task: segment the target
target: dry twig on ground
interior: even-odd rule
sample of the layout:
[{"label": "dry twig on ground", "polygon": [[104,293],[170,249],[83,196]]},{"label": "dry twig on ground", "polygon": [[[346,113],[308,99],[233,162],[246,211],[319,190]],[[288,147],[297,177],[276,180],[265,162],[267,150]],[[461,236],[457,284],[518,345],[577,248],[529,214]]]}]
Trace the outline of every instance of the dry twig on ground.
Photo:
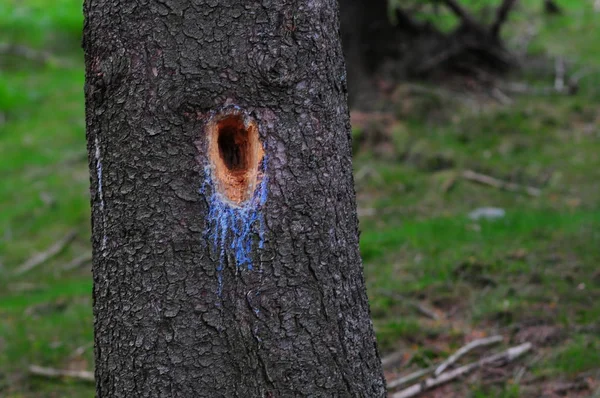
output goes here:
[{"label": "dry twig on ground", "polygon": [[385,290],[378,290],[378,294],[391,298],[400,302],[405,303],[414,308],[421,314],[431,319],[436,320],[440,320],[441,318],[439,314],[433,309],[420,302],[410,298],[397,293]]},{"label": "dry twig on ground", "polygon": [[87,252],[75,258],[63,267],[63,270],[67,271],[79,268],[86,264],[90,263],[92,260],[92,254],[91,252]]},{"label": "dry twig on ground", "polygon": [[51,378],[63,378],[63,377],[75,379],[88,382],[94,382],[94,376],[93,372],[89,371],[82,371],[66,370],[43,367],[35,365],[31,365],[29,368],[29,373],[33,375],[42,377]]},{"label": "dry twig on ground", "polygon": [[427,390],[448,382],[468,373],[476,369],[484,366],[493,364],[497,362],[508,363],[518,358],[532,349],[532,343],[525,343],[518,346],[510,348],[504,352],[480,359],[479,361],[462,366],[451,371],[443,373],[437,377],[429,378],[420,383],[411,386],[405,389],[391,395],[391,398],[411,398]]},{"label": "dry twig on ground", "polygon": [[18,267],[14,272],[17,275],[21,275],[27,272],[40,265],[59,254],[61,252],[72,242],[76,235],[76,230],[71,230],[68,234],[55,243],[46,250],[40,253],[36,254],[30,258],[24,263]]},{"label": "dry twig on ground", "polygon": [[466,179],[480,184],[485,185],[491,186],[503,190],[513,192],[523,192],[533,197],[538,197],[541,193],[541,189],[529,186],[524,186],[514,183],[505,181],[486,175],[471,170],[467,170],[463,172],[462,177]]},{"label": "dry twig on ground", "polygon": [[[488,338],[478,339],[473,341],[461,348],[440,365],[419,370],[407,375],[394,380],[388,383],[388,389],[394,389],[399,387],[402,385],[419,378],[427,374],[435,371],[435,377],[439,375],[463,356],[477,347],[486,346],[500,342],[503,340],[502,336],[493,336]],[[396,358],[402,355],[398,352],[391,354],[382,361],[385,369],[386,367],[386,360],[390,363]]]},{"label": "dry twig on ground", "polygon": [[436,367],[428,367],[430,368],[421,369],[412,373],[394,380],[388,383],[387,384],[388,389],[395,389],[414,380],[418,379],[423,376],[432,372]]},{"label": "dry twig on ground", "polygon": [[449,367],[455,363],[463,356],[474,349],[482,346],[486,346],[502,342],[503,340],[502,336],[497,335],[491,337],[479,339],[472,341],[466,345],[461,348],[443,362],[435,369],[434,376],[438,376],[442,373]]}]

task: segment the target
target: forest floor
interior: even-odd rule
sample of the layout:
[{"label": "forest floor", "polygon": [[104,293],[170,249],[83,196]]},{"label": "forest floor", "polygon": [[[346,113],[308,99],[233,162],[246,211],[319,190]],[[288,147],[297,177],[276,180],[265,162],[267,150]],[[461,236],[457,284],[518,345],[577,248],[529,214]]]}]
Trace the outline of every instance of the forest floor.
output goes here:
[{"label": "forest floor", "polygon": [[[564,2],[563,16],[543,17],[528,0],[510,21],[508,45],[518,48],[525,31],[536,30],[527,47],[527,69],[503,82],[496,90],[479,87],[477,81],[462,80],[441,87],[419,83],[391,86],[385,81],[378,82],[385,93],[381,112],[353,112],[355,171],[361,227],[361,247],[373,317],[382,356],[401,353],[385,370],[389,380],[439,363],[471,340],[501,334],[503,343],[459,360],[463,364],[527,341],[535,345],[531,353],[507,366],[477,370],[459,380],[422,395],[432,397],[600,397],[600,51],[600,12],[593,11],[593,1]],[[76,370],[93,370],[89,218],[89,181],[86,153],[83,93],[83,57],[80,48],[81,3],[73,0],[56,1],[50,9],[43,0],[9,1],[0,5],[0,335],[0,397],[91,397],[93,385],[68,379],[50,380],[29,375],[29,365]],[[578,91],[572,95],[556,92],[555,63],[563,59],[567,66],[566,78],[579,74]],[[29,270],[22,267],[36,253],[46,252],[58,242],[57,253]],[[473,210],[492,207],[497,210],[475,220]]]}]

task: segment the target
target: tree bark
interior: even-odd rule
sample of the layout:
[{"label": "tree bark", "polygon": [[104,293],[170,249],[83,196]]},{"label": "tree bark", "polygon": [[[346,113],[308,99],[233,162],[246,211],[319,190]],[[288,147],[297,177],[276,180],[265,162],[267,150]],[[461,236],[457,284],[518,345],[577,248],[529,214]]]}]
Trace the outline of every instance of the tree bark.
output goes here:
[{"label": "tree bark", "polygon": [[344,62],[338,36],[338,9],[335,0],[264,0],[260,2],[201,0],[153,0],[142,2],[119,0],[85,1],[86,119],[91,178],[96,377],[97,397],[385,397],[385,386],[371,323],[359,251]]}]

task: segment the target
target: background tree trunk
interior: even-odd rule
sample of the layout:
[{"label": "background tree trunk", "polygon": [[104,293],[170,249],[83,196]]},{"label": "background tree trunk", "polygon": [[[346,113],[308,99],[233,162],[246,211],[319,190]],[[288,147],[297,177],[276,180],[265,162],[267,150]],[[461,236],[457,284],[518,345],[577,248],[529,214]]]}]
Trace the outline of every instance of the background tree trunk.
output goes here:
[{"label": "background tree trunk", "polygon": [[416,18],[417,10],[425,5],[427,1],[415,2],[410,7],[410,2],[402,2],[389,9],[387,0],[375,0],[368,2],[357,0],[340,0],[342,40],[348,69],[350,106],[363,109],[381,109],[380,95],[375,80],[400,81],[415,79],[435,79],[441,76],[446,80],[448,75],[465,75],[473,77],[485,72],[493,75],[502,74],[517,66],[517,60],[505,47],[500,32],[518,0],[504,0],[495,2],[495,16],[491,24],[484,23],[458,0],[432,0],[428,2],[444,8],[456,16],[460,23],[449,32],[440,31],[430,20]]},{"label": "background tree trunk", "polygon": [[95,344],[97,392],[98,397],[384,397],[384,382],[372,327],[359,254],[344,63],[339,42],[337,4],[332,0],[278,1],[154,0],[145,3],[109,0],[85,2],[86,103],[88,148],[90,161],[93,215]]}]

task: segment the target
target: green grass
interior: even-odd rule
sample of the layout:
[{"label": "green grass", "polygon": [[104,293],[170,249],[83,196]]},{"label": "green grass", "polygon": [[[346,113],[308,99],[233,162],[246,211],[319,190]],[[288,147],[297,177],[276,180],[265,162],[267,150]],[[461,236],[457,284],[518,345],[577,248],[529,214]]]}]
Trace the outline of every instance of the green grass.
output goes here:
[{"label": "green grass", "polygon": [[[407,363],[400,373],[438,361],[453,353],[473,333],[485,334],[502,333],[514,346],[518,343],[516,331],[543,324],[564,332],[558,341],[536,343],[536,355],[541,355],[530,376],[514,384],[509,376],[498,386],[475,383],[470,391],[452,392],[458,396],[485,397],[538,397],[549,382],[575,380],[586,375],[596,380],[600,377],[600,359],[596,353],[600,338],[592,333],[576,334],[580,328],[597,327],[600,317],[600,197],[600,128],[598,84],[600,80],[600,57],[591,48],[600,44],[600,13],[591,12],[592,2],[557,2],[565,8],[562,17],[541,16],[532,7],[542,2],[522,1],[522,13],[514,14],[507,32],[520,32],[530,23],[539,29],[529,48],[533,55],[562,56],[572,63],[572,72],[585,68],[590,71],[576,96],[555,95],[514,97],[512,105],[500,105],[482,97],[477,106],[456,96],[430,94],[403,96],[397,111],[400,121],[388,130],[388,143],[396,151],[379,157],[371,154],[379,148],[355,146],[359,208],[370,210],[361,219],[361,246],[373,316],[381,349],[384,353],[399,349],[420,360]],[[537,198],[471,183],[458,176],[468,168],[503,180],[541,188],[542,194]],[[467,214],[477,207],[502,207],[507,215],[496,221],[472,221]],[[525,79],[533,86],[553,85],[552,58],[548,74],[527,70],[513,79]],[[427,305],[443,317],[435,322],[406,304],[406,300]],[[354,128],[353,136],[358,143],[369,132]],[[453,16],[447,16],[439,22],[451,29]]]},{"label": "green grass", "polygon": [[600,361],[600,344],[597,339],[591,339],[585,336],[576,336],[573,340],[568,342],[566,346],[562,348],[549,359],[546,365],[555,374],[561,375],[565,374],[572,375],[576,375],[579,373],[598,368]]},{"label": "green grass", "polygon": [[37,46],[49,46],[58,47],[62,50],[68,49],[72,52],[74,43],[80,38],[83,25],[82,0],[54,0],[50,6],[47,1],[39,0],[4,0],[0,5],[0,30],[3,34],[3,41],[25,43]]},{"label": "green grass", "polygon": [[[399,373],[441,361],[474,336],[497,333],[506,336],[506,345],[517,345],[519,332],[540,324],[564,331],[556,341],[535,343],[537,360],[519,383],[510,378],[491,385],[477,379],[456,396],[509,398],[535,396],[551,380],[571,381],[584,376],[598,378],[600,337],[581,330],[597,326],[600,318],[600,128],[600,72],[600,13],[591,12],[592,2],[559,1],[565,14],[555,17],[540,16],[538,0],[522,0],[520,12],[513,14],[505,33],[510,44],[532,23],[539,31],[530,44],[529,54],[563,56],[573,63],[573,69],[590,68],[576,96],[551,95],[514,97],[512,105],[501,105],[488,98],[476,98],[476,105],[457,96],[407,95],[396,105],[397,124],[390,129],[385,156],[378,155],[375,148],[358,145],[365,132],[354,126],[358,202],[361,210],[361,247],[375,327],[383,354],[401,349],[408,358]],[[82,20],[80,1],[54,1],[51,8],[42,0],[8,1],[0,4],[0,40],[52,54],[41,62],[14,57],[0,60],[0,317],[0,397],[93,397],[93,386],[66,380],[52,381],[28,376],[27,367],[32,364],[62,368],[93,370],[91,294],[91,277],[88,269],[65,271],[62,266],[89,249],[89,186],[84,125],[82,53],[79,48]],[[543,192],[538,198],[479,185],[460,178],[461,171],[470,169],[519,184],[539,187]],[[43,250],[73,229],[78,233],[73,243],[55,258],[19,277],[12,272],[34,253]],[[467,214],[483,205],[505,208],[506,217],[492,221],[472,221]],[[552,75],[526,70],[516,77],[538,86],[552,84]],[[427,305],[440,316],[436,321],[423,316],[416,304]],[[443,14],[437,22],[447,30],[456,25],[452,15]],[[480,9],[490,2],[470,0],[463,2]]]},{"label": "green grass", "polygon": [[[24,46],[51,54],[45,61],[32,61],[17,57],[5,57],[0,64],[0,261],[0,384],[0,397],[93,397],[93,386],[65,381],[53,382],[28,376],[26,369],[30,364],[73,369],[93,369],[91,294],[91,277],[87,270],[61,271],[62,267],[71,259],[89,250],[89,179],[87,168],[84,123],[82,57],[79,48],[82,24],[81,1],[55,1],[50,7],[47,2],[31,1],[5,1],[0,6],[0,30],[3,42]],[[75,227],[78,232],[76,240],[56,258],[21,276],[15,276],[12,271],[37,251],[42,251]]]},{"label": "green grass", "polygon": [[487,398],[493,396],[499,398],[517,398],[521,397],[519,385],[514,384],[501,388],[484,388],[476,387],[472,393],[472,398]]}]

